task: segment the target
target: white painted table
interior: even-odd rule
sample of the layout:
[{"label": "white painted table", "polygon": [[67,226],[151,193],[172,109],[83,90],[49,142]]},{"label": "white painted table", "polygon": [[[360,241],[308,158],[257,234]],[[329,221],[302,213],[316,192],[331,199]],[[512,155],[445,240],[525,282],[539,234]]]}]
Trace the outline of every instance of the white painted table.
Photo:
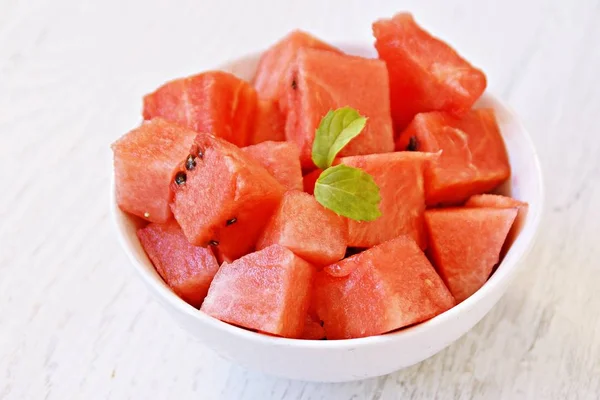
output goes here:
[{"label": "white painted table", "polygon": [[[600,399],[600,25],[600,1],[591,0],[428,1],[343,1],[303,0],[290,5],[283,1],[152,1],[0,0],[0,211],[0,399],[189,399],[322,399],[471,398]],[[547,210],[539,239],[526,269],[492,312],[465,337],[428,361],[386,377],[347,384],[318,384],[288,381],[251,372],[225,362],[177,326],[151,297],[119,249],[108,215],[109,144],[138,122],[142,95],[166,80],[214,66],[230,57],[268,45],[294,27],[302,27],[328,40],[370,40],[370,21],[393,14],[400,6],[413,11],[420,22],[447,40],[488,73],[490,88],[514,106],[530,129],[541,157],[547,183]]]}]

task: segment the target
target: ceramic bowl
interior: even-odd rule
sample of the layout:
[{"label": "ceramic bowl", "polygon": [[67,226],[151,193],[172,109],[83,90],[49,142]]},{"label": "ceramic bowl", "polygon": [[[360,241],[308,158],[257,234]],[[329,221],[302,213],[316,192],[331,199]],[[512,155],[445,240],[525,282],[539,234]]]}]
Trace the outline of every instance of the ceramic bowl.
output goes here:
[{"label": "ceramic bowl", "polygon": [[[490,93],[485,93],[475,107],[491,107],[495,109],[499,125],[506,144],[512,170],[512,178],[499,191],[529,203],[529,210],[517,236],[500,265],[482,288],[460,304],[428,321],[392,333],[359,339],[310,341],[274,337],[242,329],[213,318],[188,305],[173,293],[156,272],[137,239],[135,221],[117,207],[114,197],[114,184],[111,196],[111,208],[120,241],[132,264],[155,297],[182,326],[223,357],[242,366],[274,375],[299,380],[333,382],[356,380],[383,375],[410,366],[436,354],[466,333],[487,314],[505,292],[518,270],[524,266],[524,260],[534,241],[542,213],[543,199],[542,175],[537,155],[529,136],[516,114]],[[228,71],[248,80],[253,76],[260,54],[256,53],[233,61],[219,68]],[[336,44],[350,54],[376,58],[376,53],[370,44]]]}]

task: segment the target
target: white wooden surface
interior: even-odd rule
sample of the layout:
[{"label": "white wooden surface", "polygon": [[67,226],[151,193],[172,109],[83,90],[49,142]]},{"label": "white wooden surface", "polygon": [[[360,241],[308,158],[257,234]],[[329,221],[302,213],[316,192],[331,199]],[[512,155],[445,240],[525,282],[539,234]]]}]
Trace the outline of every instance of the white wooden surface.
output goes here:
[{"label": "white wooden surface", "polygon": [[[475,398],[600,399],[600,95],[600,0],[410,1],[248,1],[168,1],[0,0],[0,329],[0,399],[188,399],[390,399]],[[467,335],[444,351],[419,365],[382,378],[344,384],[316,384],[283,380],[247,371],[219,358],[175,324],[150,296],[127,262],[117,243],[108,215],[109,144],[138,122],[142,95],[165,80],[214,66],[230,57],[267,45],[297,26],[330,40],[370,40],[370,22],[402,8],[412,10],[420,22],[447,40],[488,73],[490,88],[514,106],[530,129],[540,154],[547,183],[547,208],[541,234],[526,269],[493,311]]]}]

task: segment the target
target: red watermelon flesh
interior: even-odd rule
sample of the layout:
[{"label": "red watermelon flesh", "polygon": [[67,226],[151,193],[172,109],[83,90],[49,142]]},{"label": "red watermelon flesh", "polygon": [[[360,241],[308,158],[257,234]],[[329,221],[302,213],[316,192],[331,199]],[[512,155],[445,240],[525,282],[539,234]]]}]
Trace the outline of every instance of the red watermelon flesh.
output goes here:
[{"label": "red watermelon flesh", "polygon": [[292,32],[285,37],[262,54],[253,80],[253,84],[261,99],[273,100],[280,104],[281,108],[284,112],[287,108],[285,94],[287,87],[292,86],[292,80],[290,74],[290,69],[300,48],[312,48],[330,51],[339,53],[340,51],[307,33],[299,30]]},{"label": "red watermelon flesh", "polygon": [[411,148],[425,152],[442,152],[439,160],[426,171],[426,200],[428,205],[447,204],[461,204],[472,195],[490,191],[510,177],[510,167],[505,146],[496,121],[493,109],[476,109],[469,112],[462,118],[458,119],[446,113],[434,112],[418,114],[397,140],[397,149],[404,150]]},{"label": "red watermelon flesh", "polygon": [[461,114],[469,110],[486,88],[486,78],[483,72],[470,64],[446,43],[434,37],[417,25],[410,13],[400,13],[389,19],[382,19],[373,23],[373,32],[376,39],[375,46],[379,54],[379,58],[386,62],[389,73],[392,115],[397,132],[405,127],[417,113],[438,110]]},{"label": "red watermelon flesh", "polygon": [[214,136],[200,133],[196,137],[192,151],[196,166],[191,170],[182,170],[186,175],[185,183],[179,185],[172,183],[175,193],[172,208],[174,215],[186,236],[191,243],[202,246],[211,245],[216,247],[223,258],[233,260],[253,250],[255,244],[267,221],[278,205],[285,189],[267,170],[252,160],[238,147]]},{"label": "red watermelon flesh", "polygon": [[300,191],[288,191],[284,195],[278,208],[270,220],[257,244],[257,248],[261,249],[274,244],[279,244],[288,248],[296,254],[314,265],[326,265],[337,261],[343,258],[346,250],[347,230],[344,218],[325,208],[312,196]]},{"label": "red watermelon flesh", "polygon": [[246,147],[242,149],[247,155],[265,168],[278,181],[288,190],[302,190],[303,186],[302,175],[299,158],[299,152],[297,148],[293,143],[285,142],[275,142],[269,141]]},{"label": "red watermelon flesh", "polygon": [[279,109],[278,102],[271,100],[259,100],[256,115],[256,120],[254,128],[249,141],[249,144],[255,144],[267,141],[285,141],[285,115]]},{"label": "red watermelon flesh", "polygon": [[325,331],[318,318],[316,319],[309,314],[307,314],[303,331],[300,338],[307,340],[320,340],[325,338]]},{"label": "red watermelon flesh", "polygon": [[171,289],[186,302],[198,309],[201,305],[208,291],[211,282],[219,267],[211,249],[192,245],[187,240],[176,221],[171,220],[163,224],[152,223],[136,232],[143,247],[159,274]]},{"label": "red watermelon flesh", "polygon": [[523,202],[510,197],[501,195],[493,194],[480,194],[478,195],[474,195],[469,198],[465,204],[465,207],[479,207],[502,208],[512,208],[527,209],[528,205],[526,202]]},{"label": "red watermelon flesh", "polygon": [[286,125],[286,139],[297,144],[300,150],[302,167],[306,169],[315,168],[311,156],[315,131],[323,117],[331,110],[346,106],[354,107],[362,115],[369,117],[364,130],[341,150],[338,156],[392,152],[394,148],[392,126],[390,114],[388,78],[385,63],[380,60],[349,56],[321,50],[307,49],[300,49],[292,73],[295,85],[287,88],[289,103]]},{"label": "red watermelon flesh", "polygon": [[461,302],[477,291],[486,282],[499,259],[500,252],[509,231],[517,214],[517,208],[498,209],[492,208],[463,208],[434,209],[426,211],[425,216],[426,225],[428,230],[430,246],[429,250],[433,263],[457,302]]},{"label": "red watermelon flesh", "polygon": [[524,223],[528,210],[528,204],[510,197],[494,194],[483,194],[471,196],[465,204],[465,207],[478,207],[501,208],[517,208],[518,211],[517,216],[509,232],[501,252],[501,259],[505,255],[517,236]]},{"label": "red watermelon flesh", "polygon": [[315,272],[313,266],[295,255],[283,246],[274,245],[259,251],[249,254],[231,263],[226,263],[221,266],[211,285],[201,310],[210,315],[223,321],[250,329],[290,338],[300,338],[303,332],[310,300],[310,293]]},{"label": "red watermelon flesh", "polygon": [[320,319],[317,314],[314,301],[314,292],[315,288],[314,284],[311,293],[311,299],[309,303],[308,312],[305,323],[301,339],[310,340],[320,340],[325,338],[325,332],[322,321]]},{"label": "red watermelon flesh", "polygon": [[217,260],[220,265],[224,263],[232,263],[236,259],[238,258],[233,258],[227,254],[223,253],[218,246],[213,246],[212,249],[215,256]]},{"label": "red watermelon flesh", "polygon": [[146,122],[122,137],[113,144],[116,200],[120,208],[125,211],[153,222],[165,222],[171,218],[172,214],[169,206],[172,196],[170,185],[180,162],[186,157],[196,135],[194,131],[172,124],[162,119],[158,118]]},{"label": "red watermelon flesh", "polygon": [[208,133],[226,140],[239,146],[244,146],[248,144],[254,127],[254,118],[257,107],[257,95],[253,87],[248,83],[229,73],[218,71],[209,71],[197,75],[172,81],[165,84],[152,93],[145,96],[143,115],[145,119],[160,117],[202,133]]},{"label": "red watermelon flesh", "polygon": [[465,204],[465,207],[475,207],[479,208],[483,207],[496,208],[517,208],[518,212],[515,223],[516,226],[517,222],[522,223],[526,216],[528,209],[528,204],[510,197],[496,194],[481,194],[477,195],[474,195],[469,198]]},{"label": "red watermelon flesh", "polygon": [[306,193],[313,194],[316,181],[319,177],[320,175],[323,171],[321,169],[317,169],[303,176],[303,189]]},{"label": "red watermelon flesh", "polygon": [[417,152],[398,152],[374,155],[346,157],[340,159],[341,163],[361,169],[372,176],[375,182],[379,186],[381,199],[380,208],[382,216],[371,222],[357,221],[348,219],[348,246],[355,247],[370,247],[404,234],[410,235],[423,249],[427,246],[423,222],[423,214],[425,210],[424,183],[423,174],[429,163],[438,156],[433,154]]},{"label": "red watermelon flesh", "polygon": [[325,270],[317,274],[315,285],[315,303],[318,315],[324,322],[324,326],[328,339],[347,339],[377,335],[427,320],[451,308],[455,303],[452,296],[417,244],[407,236],[401,236],[338,262],[339,269],[346,271],[346,276],[332,276]]}]

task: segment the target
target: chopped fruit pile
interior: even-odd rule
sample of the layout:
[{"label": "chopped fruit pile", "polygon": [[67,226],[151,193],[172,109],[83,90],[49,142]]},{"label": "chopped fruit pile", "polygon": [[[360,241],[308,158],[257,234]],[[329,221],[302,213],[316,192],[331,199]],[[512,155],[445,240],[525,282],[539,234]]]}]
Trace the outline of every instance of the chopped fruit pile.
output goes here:
[{"label": "chopped fruit pile", "polygon": [[265,334],[305,340],[348,339],[384,334],[431,319],[472,296],[483,286],[511,246],[527,216],[527,203],[492,192],[511,177],[509,161],[494,109],[472,108],[486,88],[486,76],[445,43],[429,34],[406,12],[373,23],[377,60],[352,56],[304,32],[294,31],[263,53],[254,76],[250,82],[223,71],[210,71],[168,82],[144,98],[143,123],[113,144],[116,202],[123,211],[140,220],[139,240],[162,280],[185,302],[220,321]]}]

